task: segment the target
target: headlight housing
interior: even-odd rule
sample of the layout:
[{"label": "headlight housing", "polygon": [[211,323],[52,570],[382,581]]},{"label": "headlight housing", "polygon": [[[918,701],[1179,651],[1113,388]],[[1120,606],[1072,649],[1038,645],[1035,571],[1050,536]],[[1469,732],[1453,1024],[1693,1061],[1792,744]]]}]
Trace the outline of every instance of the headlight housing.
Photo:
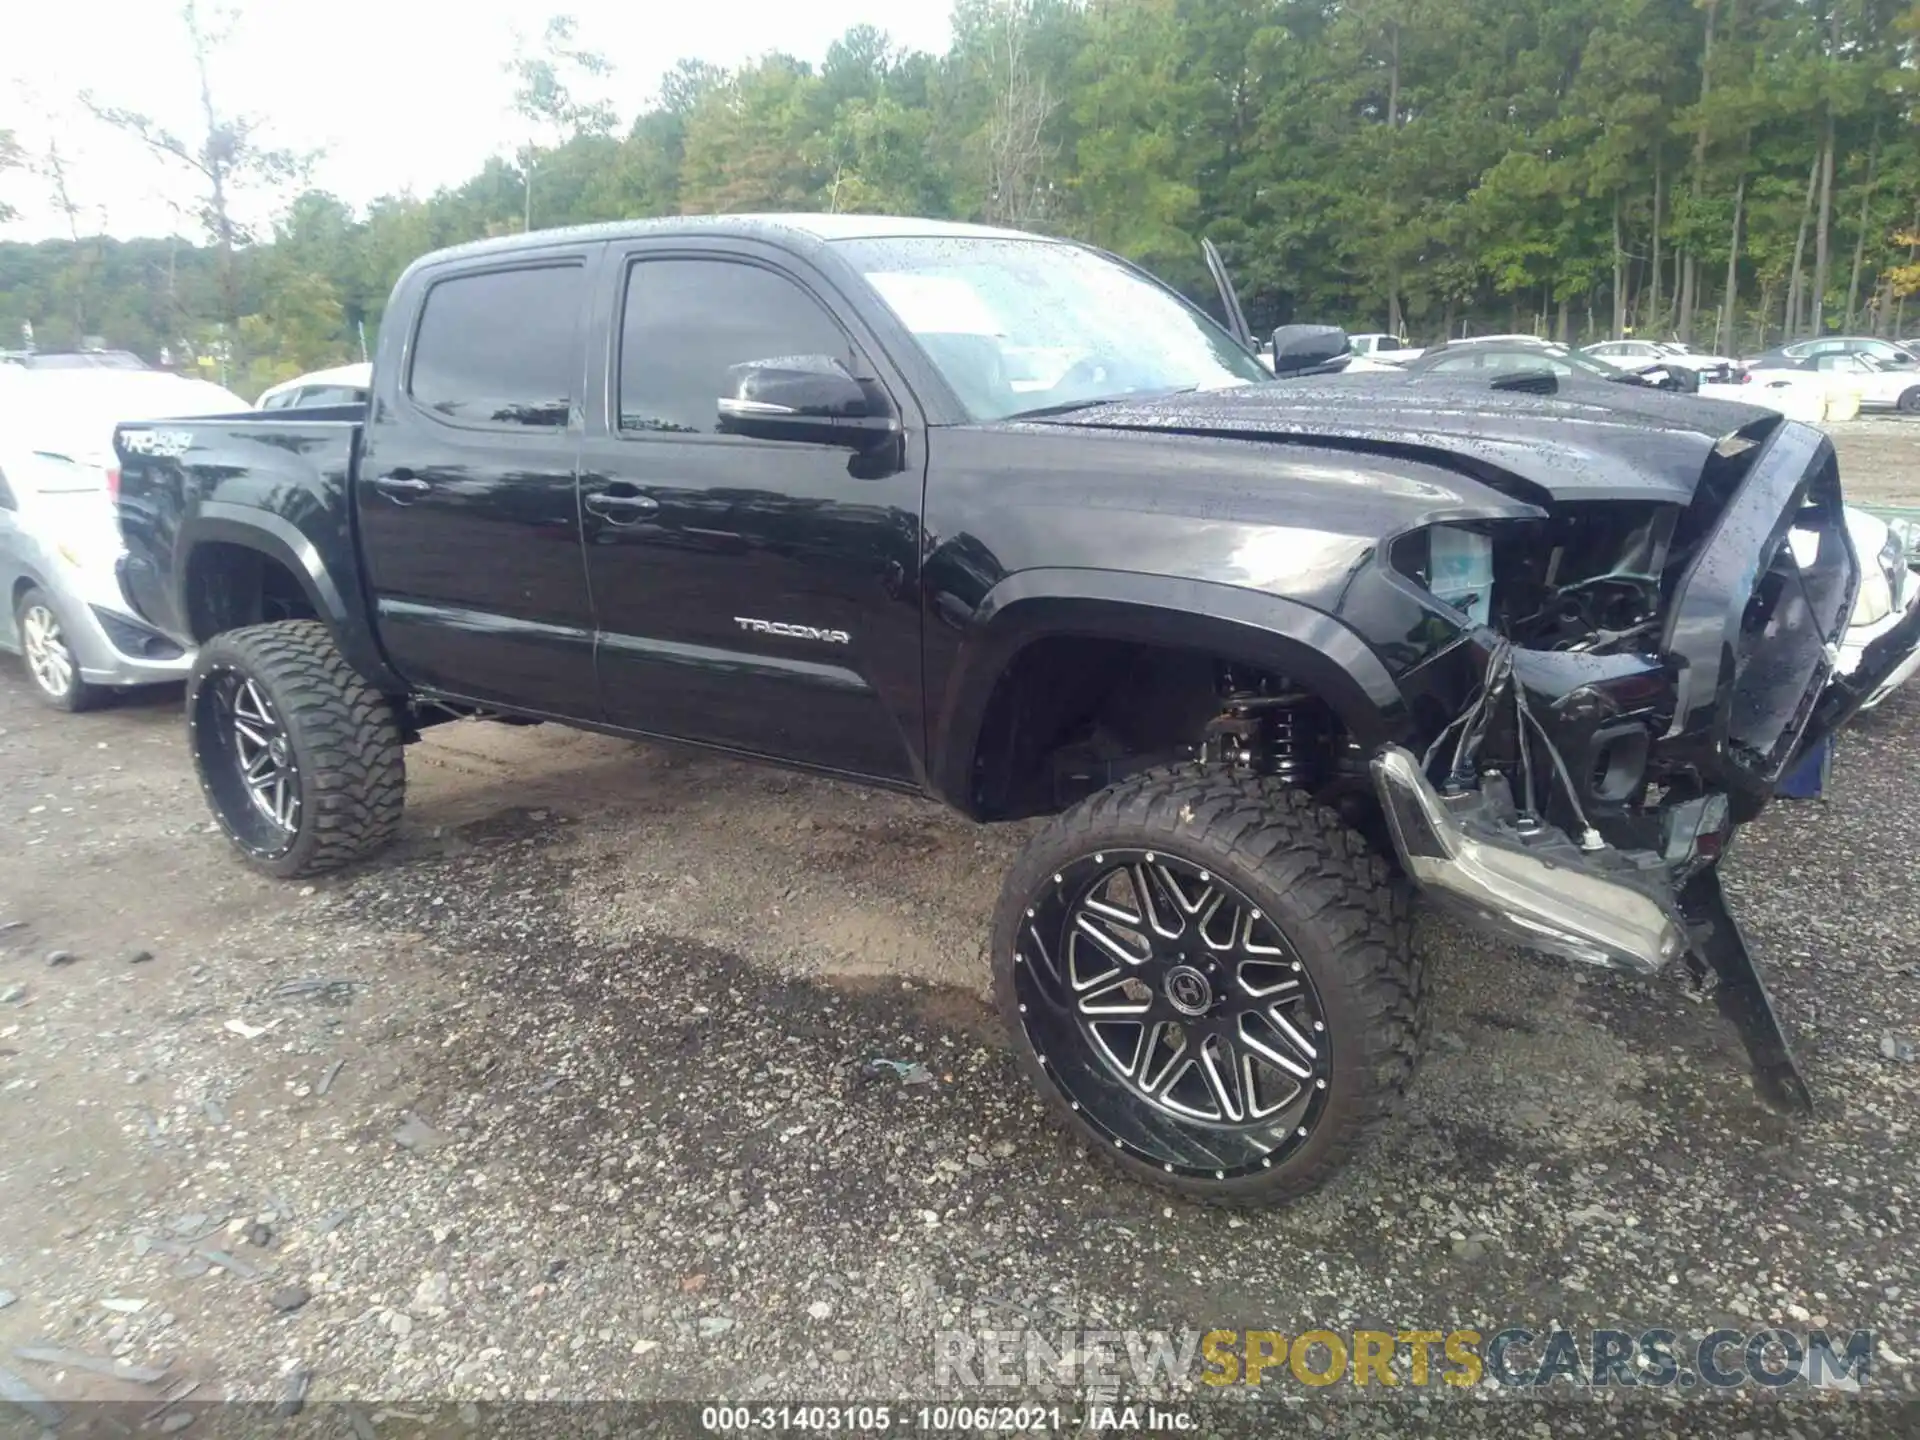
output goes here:
[{"label": "headlight housing", "polygon": [[1872,625],[1884,620],[1892,613],[1894,601],[1888,575],[1878,566],[1863,566],[1856,603],[1849,623],[1855,627]]},{"label": "headlight housing", "polygon": [[1456,525],[1436,524],[1404,537],[1394,546],[1394,565],[1438,600],[1467,616],[1474,625],[1489,624],[1494,577],[1492,537],[1476,530]]},{"label": "headlight housing", "polygon": [[1905,541],[1899,528],[1889,525],[1887,538],[1877,558],[1889,585],[1891,609],[1900,609],[1904,604],[1909,572]]}]

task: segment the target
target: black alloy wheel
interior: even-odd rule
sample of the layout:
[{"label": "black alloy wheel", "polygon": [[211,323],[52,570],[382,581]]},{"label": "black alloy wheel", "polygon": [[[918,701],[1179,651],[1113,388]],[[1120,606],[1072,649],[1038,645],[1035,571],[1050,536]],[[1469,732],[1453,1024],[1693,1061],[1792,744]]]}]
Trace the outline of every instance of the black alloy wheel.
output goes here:
[{"label": "black alloy wheel", "polygon": [[1330,1042],[1319,996],[1295,951],[1269,917],[1235,886],[1195,862],[1150,850],[1115,848],[1067,862],[1035,900],[1014,957],[1021,1018],[1030,1041],[1086,1123],[1171,1175],[1225,1179],[1273,1167],[1308,1137],[1325,1106]]},{"label": "black alloy wheel", "polygon": [[1274,781],[1179,768],[1134,777],[1057,816],[1029,845],[1008,876],[994,930],[994,988],[1024,1067],[1059,1120],[1126,1173],[1212,1204],[1260,1205],[1295,1196],[1322,1184],[1390,1112],[1414,1069],[1423,1021],[1421,978],[1409,944],[1408,895],[1362,838],[1309,798]]},{"label": "black alloy wheel", "polygon": [[276,710],[254,679],[232,668],[212,671],[199,693],[195,725],[206,756],[204,780],[221,813],[244,847],[268,859],[285,854],[298,837],[302,805],[302,779],[290,738]]}]

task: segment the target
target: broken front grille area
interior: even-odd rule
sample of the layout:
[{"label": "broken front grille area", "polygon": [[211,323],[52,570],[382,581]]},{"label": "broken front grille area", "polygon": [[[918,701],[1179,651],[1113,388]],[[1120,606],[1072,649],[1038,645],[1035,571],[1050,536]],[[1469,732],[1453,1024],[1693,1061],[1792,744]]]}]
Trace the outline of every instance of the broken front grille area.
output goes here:
[{"label": "broken front grille area", "polygon": [[[1783,537],[1758,576],[1735,639],[1727,741],[1735,761],[1761,779],[1776,780],[1788,762],[1831,667],[1828,646],[1837,644],[1853,604],[1859,561],[1853,554],[1844,519],[1837,463],[1828,447],[1797,511],[1792,529],[1818,538],[1810,563],[1801,563],[1808,547],[1797,549]],[[1818,675],[1818,681],[1809,686],[1808,674]]]},{"label": "broken front grille area", "polygon": [[[1837,463],[1830,442],[1809,427],[1787,424],[1776,430],[1713,526],[1677,588],[1662,649],[1675,670],[1681,697],[1668,738],[1706,772],[1760,804],[1789,763],[1831,669],[1831,655],[1846,627],[1858,583],[1859,565],[1845,527]],[[1803,531],[1799,559],[1789,537]]]}]

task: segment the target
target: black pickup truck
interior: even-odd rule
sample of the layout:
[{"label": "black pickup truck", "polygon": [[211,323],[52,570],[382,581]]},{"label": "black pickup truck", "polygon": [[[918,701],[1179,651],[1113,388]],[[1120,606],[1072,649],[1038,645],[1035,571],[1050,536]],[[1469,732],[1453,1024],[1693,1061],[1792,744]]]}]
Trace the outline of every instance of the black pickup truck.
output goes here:
[{"label": "black pickup truck", "polygon": [[547,721],[690,744],[927,794],[984,821],[1048,815],[1007,878],[990,939],[995,990],[1027,1070],[1067,1126],[1134,1174],[1224,1204],[1270,1201],[1316,1185],[1387,1111],[1413,1071],[1424,1020],[1406,901],[1416,889],[1505,940],[1642,975],[1682,960],[1739,1026],[1768,1100],[1804,1106],[1808,1096],[1717,883],[1715,864],[1797,754],[1841,723],[1920,641],[1910,625],[1886,637],[1844,681],[1831,665],[1859,581],[1829,442],[1772,414],[1668,395],[1332,374],[1345,337],[1297,328],[1275,334],[1276,380],[1237,336],[1133,266],[1071,242],[927,221],[791,216],[643,222],[500,239],[426,256],[402,276],[385,316],[368,407],[121,426],[122,588],[141,616],[199,651],[187,703],[191,747],[211,810],[247,860],[280,877],[340,867],[388,841],[401,818],[404,744],[448,716]]}]

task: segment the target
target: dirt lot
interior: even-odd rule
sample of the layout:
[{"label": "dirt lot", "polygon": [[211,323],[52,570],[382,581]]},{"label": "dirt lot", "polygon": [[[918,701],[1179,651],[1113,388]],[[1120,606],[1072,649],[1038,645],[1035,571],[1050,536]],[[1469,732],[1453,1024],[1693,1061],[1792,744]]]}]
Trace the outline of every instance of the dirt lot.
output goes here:
[{"label": "dirt lot", "polygon": [[[194,1398],[273,1398],[305,1374],[314,1400],[365,1401],[362,1425],[407,1400],[637,1397],[807,1399],[932,1396],[934,1332],[1021,1327],[1499,1328],[1503,1325],[1877,1329],[1876,1390],[1920,1396],[1920,1065],[1882,1056],[1883,1037],[1920,1042],[1919,691],[1900,696],[1844,739],[1826,801],[1777,806],[1743,836],[1728,879],[1823,1105],[1810,1125],[1776,1119],[1754,1103],[1737,1041],[1674,980],[1645,985],[1489,948],[1434,923],[1422,929],[1439,993],[1436,1040],[1402,1124],[1365,1162],[1308,1203],[1244,1219],[1173,1205],[1093,1169],[1038,1115],[983,1004],[985,917],[1020,831],[979,831],[921,802],[554,729],[448,726],[412,751],[405,836],[378,864],[314,886],[276,885],[244,871],[206,820],[183,750],[175,695],[66,718],[36,707],[14,662],[1,663],[0,934],[0,1288],[0,1361],[49,1395],[156,1400],[178,1378],[200,1382]],[[1488,1434],[1599,1434],[1622,1414],[1584,1404],[1549,1427],[1533,1404],[1361,1406],[1339,1422],[1356,1433],[1405,1434],[1446,1409]],[[1920,448],[1881,421],[1841,437],[1891,497]],[[147,1386],[15,1358],[34,1344],[171,1369]],[[1800,1433],[1893,1433],[1883,1411],[1854,1402],[1790,1410]],[[1631,1433],[1689,1434],[1701,1423],[1677,1392]],[[865,1073],[876,1056],[927,1065],[931,1084]],[[1724,1431],[1766,1429],[1746,1394]]]},{"label": "dirt lot", "polygon": [[1844,485],[1849,499],[1863,504],[1920,508],[1920,422],[1908,416],[1876,415],[1829,427],[1840,455]]}]

